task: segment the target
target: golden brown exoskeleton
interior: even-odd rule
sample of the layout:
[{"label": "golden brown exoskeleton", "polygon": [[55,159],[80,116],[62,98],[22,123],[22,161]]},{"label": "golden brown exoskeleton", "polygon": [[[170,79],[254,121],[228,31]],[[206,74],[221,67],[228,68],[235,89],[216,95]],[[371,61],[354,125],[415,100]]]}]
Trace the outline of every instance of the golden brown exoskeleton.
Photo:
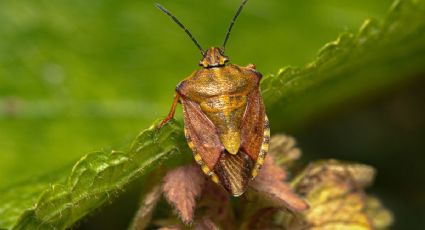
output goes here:
[{"label": "golden brown exoskeleton", "polygon": [[[199,64],[203,68],[194,72],[187,78],[178,84],[173,105],[168,116],[161,122],[160,127],[173,118],[178,101],[183,105],[185,135],[189,146],[193,152],[195,160],[201,167],[203,172],[215,182],[221,185],[234,196],[239,196],[246,191],[249,181],[256,176],[267,152],[270,136],[269,124],[265,112],[264,106],[259,87],[262,76],[252,64],[244,67],[227,63],[229,59],[224,55],[223,48],[213,47],[203,52],[203,57]],[[244,1],[234,19],[235,20],[246,1]],[[168,11],[161,7],[159,8],[170,15]]]}]

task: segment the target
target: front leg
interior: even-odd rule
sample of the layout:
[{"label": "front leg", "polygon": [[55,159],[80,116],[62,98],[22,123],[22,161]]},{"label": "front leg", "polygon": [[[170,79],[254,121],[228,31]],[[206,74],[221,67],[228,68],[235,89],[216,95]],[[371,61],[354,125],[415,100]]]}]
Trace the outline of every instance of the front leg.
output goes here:
[{"label": "front leg", "polygon": [[175,111],[177,104],[179,101],[180,95],[177,93],[176,92],[172,106],[167,117],[159,124],[158,129],[161,129],[163,126],[164,125],[168,122],[174,117]]}]

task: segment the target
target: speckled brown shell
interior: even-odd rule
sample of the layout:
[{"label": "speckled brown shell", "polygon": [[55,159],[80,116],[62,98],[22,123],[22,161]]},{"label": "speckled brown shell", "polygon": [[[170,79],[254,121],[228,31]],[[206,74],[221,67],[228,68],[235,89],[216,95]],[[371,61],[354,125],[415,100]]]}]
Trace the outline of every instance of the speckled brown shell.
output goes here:
[{"label": "speckled brown shell", "polygon": [[239,196],[246,191],[249,181],[255,177],[263,162],[268,149],[268,144],[270,137],[269,125],[259,87],[261,75],[253,66],[243,67],[235,65],[224,65],[216,67],[200,69],[179,84],[176,89],[183,107],[185,130],[185,134],[189,146],[193,152],[195,160],[201,167],[203,172],[215,182],[221,185],[234,196]]}]

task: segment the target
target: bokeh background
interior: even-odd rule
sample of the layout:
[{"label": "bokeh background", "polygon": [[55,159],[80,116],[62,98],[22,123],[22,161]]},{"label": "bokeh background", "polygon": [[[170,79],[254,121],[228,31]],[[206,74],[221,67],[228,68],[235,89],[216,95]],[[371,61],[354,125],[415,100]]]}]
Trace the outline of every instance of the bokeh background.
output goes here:
[{"label": "bokeh background", "polygon": [[[71,167],[83,154],[100,149],[124,149],[139,131],[149,126],[154,120],[165,116],[171,104],[175,85],[198,67],[200,53],[182,31],[154,6],[154,1],[62,0],[17,1],[13,0],[1,0],[0,5],[0,190],[26,180]],[[319,119],[298,127],[291,126],[288,132],[296,137],[308,159],[335,158],[363,162],[375,166],[378,171],[377,181],[371,192],[383,199],[384,204],[395,213],[395,229],[417,229],[425,224],[425,151],[425,96],[423,76],[418,76],[415,81],[384,92],[377,92],[375,96],[327,113]],[[357,30],[366,18],[384,19],[392,0],[320,0],[301,1],[289,0],[254,1],[250,0],[232,32],[226,51],[232,62],[242,65],[254,62],[263,74],[276,73],[283,65],[303,66],[311,61],[324,44],[335,39],[341,32]],[[240,1],[236,0],[175,1],[161,0],[160,2],[176,15],[192,32],[204,48],[222,43],[227,27]]]}]

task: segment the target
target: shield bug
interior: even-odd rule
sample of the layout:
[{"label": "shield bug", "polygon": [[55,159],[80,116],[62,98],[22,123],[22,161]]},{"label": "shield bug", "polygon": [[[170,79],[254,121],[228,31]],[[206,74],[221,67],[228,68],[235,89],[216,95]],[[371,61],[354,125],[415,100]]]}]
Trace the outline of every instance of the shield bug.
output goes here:
[{"label": "shield bug", "polygon": [[202,68],[195,71],[188,77],[177,85],[174,101],[167,117],[160,123],[159,128],[173,118],[176,106],[179,102],[183,105],[184,125],[184,131],[189,146],[193,152],[195,161],[200,165],[203,172],[215,182],[221,185],[234,196],[240,196],[246,191],[249,181],[255,178],[263,162],[269,146],[270,132],[269,125],[259,87],[262,76],[256,69],[255,65],[251,64],[244,67],[228,63],[229,59],[224,53],[229,36],[235,22],[247,1],[244,0],[239,7],[227,31],[222,47],[211,47],[205,52],[197,41],[178,19],[162,6],[155,4],[159,9],[169,16],[185,31],[201,52],[202,58],[199,64]]}]

